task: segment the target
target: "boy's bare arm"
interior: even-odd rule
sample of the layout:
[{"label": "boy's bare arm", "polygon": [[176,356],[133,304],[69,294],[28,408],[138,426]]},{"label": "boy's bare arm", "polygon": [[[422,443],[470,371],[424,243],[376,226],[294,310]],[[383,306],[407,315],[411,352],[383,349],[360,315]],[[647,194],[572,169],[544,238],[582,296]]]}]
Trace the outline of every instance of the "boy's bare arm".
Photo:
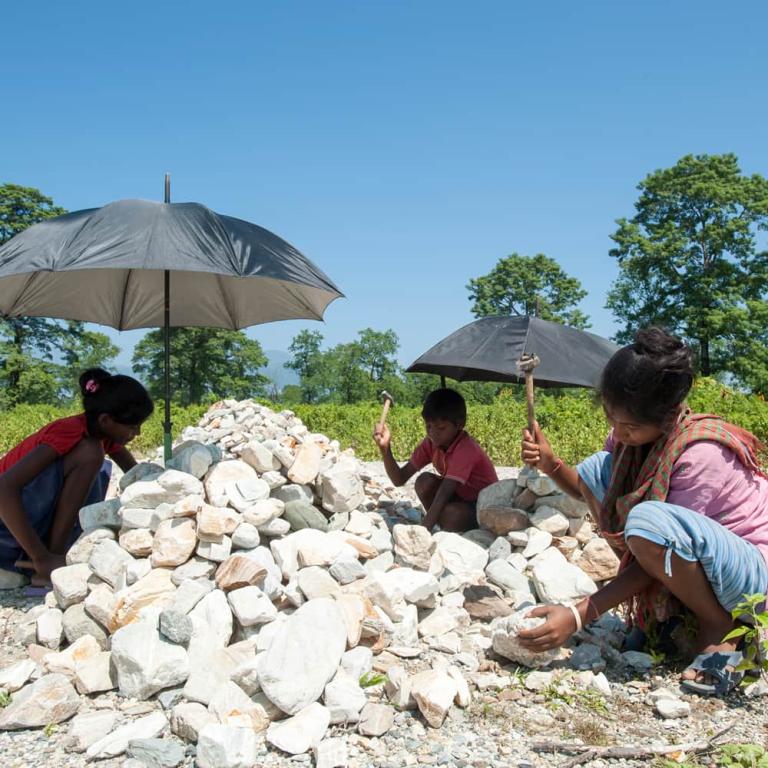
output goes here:
[{"label": "boy's bare arm", "polygon": [[401,467],[394,457],[391,448],[391,435],[388,426],[377,424],[373,433],[373,438],[380,450],[386,473],[391,481],[397,486],[403,486],[412,476],[417,471],[410,461]]},{"label": "boy's bare arm", "polygon": [[136,459],[127,448],[123,447],[122,449],[109,456],[120,468],[125,473],[137,464]]},{"label": "boy's bare arm", "polygon": [[438,523],[440,516],[445,506],[453,497],[459,484],[457,480],[443,479],[438,488],[433,501],[422,522],[422,523],[429,531]]}]

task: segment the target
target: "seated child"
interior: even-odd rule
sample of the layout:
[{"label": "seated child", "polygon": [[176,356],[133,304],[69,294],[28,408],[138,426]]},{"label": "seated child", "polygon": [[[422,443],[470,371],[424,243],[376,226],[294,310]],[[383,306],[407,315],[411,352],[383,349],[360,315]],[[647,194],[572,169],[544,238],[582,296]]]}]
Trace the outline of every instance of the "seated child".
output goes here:
[{"label": "seated child", "polygon": [[629,603],[633,624],[643,629],[655,624],[657,629],[686,610],[697,619],[697,656],[683,674],[682,687],[702,694],[723,694],[733,689],[740,680],[738,638],[725,638],[735,628],[731,612],[747,595],[768,592],[768,479],[759,466],[762,445],[752,434],[713,415],[692,413],[684,401],[693,383],[692,350],[659,327],[638,331],[634,342],[615,353],[603,371],[599,391],[605,414],[612,430],[604,449],[572,468],[558,458],[537,424],[534,433],[523,431],[522,461],[545,472],[567,493],[588,503],[601,533],[621,559],[620,573],[613,581],[571,607],[555,605],[536,607],[530,615],[546,618],[544,625],[519,633],[520,644],[536,652],[559,647],[582,625],[621,603]]},{"label": "seated child", "polygon": [[112,375],[96,367],[84,372],[79,379],[84,413],[54,421],[23,440],[0,459],[0,568],[33,571],[32,583],[40,585],[49,583],[51,570],[65,565],[65,552],[79,533],[78,514],[81,506],[105,499],[111,467],[104,457],[108,454],[125,472],[137,463],[125,445],[140,434],[141,425],[153,411],[153,403],[144,387],[135,379],[122,375]]},{"label": "seated child", "polygon": [[418,446],[404,466],[399,466],[391,451],[391,435],[388,427],[376,425],[374,439],[381,452],[387,474],[395,486],[402,486],[419,470],[431,463],[438,474],[427,472],[417,476],[415,490],[426,511],[422,524],[430,530],[437,524],[444,531],[463,532],[477,527],[476,502],[480,491],[498,480],[493,464],[485,452],[464,430],[466,419],[466,405],[462,396],[453,389],[443,388],[431,392],[425,400],[422,411],[427,436]]}]

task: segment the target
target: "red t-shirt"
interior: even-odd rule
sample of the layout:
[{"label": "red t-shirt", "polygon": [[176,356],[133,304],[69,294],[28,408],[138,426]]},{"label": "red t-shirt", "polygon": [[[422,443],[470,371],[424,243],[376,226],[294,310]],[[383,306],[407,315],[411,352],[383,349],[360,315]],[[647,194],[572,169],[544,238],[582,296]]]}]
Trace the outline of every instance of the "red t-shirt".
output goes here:
[{"label": "red t-shirt", "polygon": [[[88,437],[86,418],[84,413],[60,419],[50,423],[18,444],[0,459],[0,473],[4,472],[33,450],[40,445],[47,445],[54,449],[59,456],[64,456],[76,446],[84,437]],[[125,446],[105,438],[102,442],[106,454],[113,455]]]},{"label": "red t-shirt", "polygon": [[434,445],[428,437],[423,440],[411,455],[410,462],[416,469],[421,469],[431,463],[441,478],[454,480],[459,483],[455,494],[465,501],[476,501],[479,493],[482,489],[498,481],[496,471],[490,459],[481,447],[463,430],[446,450]]}]

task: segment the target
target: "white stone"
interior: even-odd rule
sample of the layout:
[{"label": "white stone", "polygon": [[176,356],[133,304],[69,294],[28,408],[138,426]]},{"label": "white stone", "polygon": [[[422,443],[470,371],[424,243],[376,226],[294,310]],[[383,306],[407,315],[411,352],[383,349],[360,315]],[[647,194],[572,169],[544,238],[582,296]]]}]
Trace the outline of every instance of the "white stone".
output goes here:
[{"label": "white stone", "polygon": [[260,543],[260,539],[258,530],[254,525],[244,522],[239,524],[233,533],[231,538],[232,542],[232,546],[238,549],[244,549],[249,550],[258,547]]},{"label": "white stone", "polygon": [[221,563],[230,556],[232,543],[230,537],[223,535],[219,541],[199,541],[196,551],[197,555],[205,559],[215,562]]},{"label": "white stone", "polygon": [[189,473],[175,469],[168,469],[157,477],[158,484],[166,490],[174,495],[174,502],[190,495],[201,495],[203,491],[203,485],[200,479]]},{"label": "white stone", "polygon": [[272,470],[262,473],[261,479],[269,484],[270,490],[274,490],[286,484],[288,480],[279,471]]},{"label": "white stone", "polygon": [[439,586],[437,579],[431,573],[404,567],[390,570],[381,577],[385,582],[395,585],[402,593],[405,600],[410,603],[421,604],[438,594]]},{"label": "white stone", "polygon": [[200,731],[198,740],[196,760],[198,768],[252,768],[257,762],[257,754],[258,744],[256,732],[252,728],[234,727],[211,722]]},{"label": "white stone", "polygon": [[339,586],[327,570],[318,566],[312,566],[307,568],[302,568],[297,572],[296,577],[298,585],[302,592],[308,600],[325,597],[334,597],[341,594]]},{"label": "white stone", "polygon": [[256,479],[232,481],[226,485],[226,494],[229,500],[229,504],[241,513],[246,511],[257,502],[267,499],[270,495],[270,488],[267,482],[257,477]]},{"label": "white stone", "polygon": [[364,566],[356,559],[341,558],[333,562],[329,570],[334,579],[340,584],[344,585],[352,583],[367,576],[367,572]]},{"label": "white stone", "polygon": [[55,569],[51,574],[51,580],[56,601],[62,610],[66,610],[69,606],[84,600],[88,593],[88,580],[91,575],[91,569],[85,562]]},{"label": "white stone", "polygon": [[538,474],[535,476],[530,476],[527,481],[527,488],[529,489],[538,496],[548,496],[554,494],[558,489],[557,484],[550,478],[545,475]]},{"label": "white stone", "polygon": [[330,712],[330,724],[347,723],[354,723],[358,721],[360,712],[367,702],[365,693],[359,685],[359,679],[352,676],[342,670],[337,673],[331,682],[326,685],[323,695],[323,702]]},{"label": "white stone", "polygon": [[677,698],[659,698],[655,703],[655,710],[665,719],[676,719],[690,716],[691,708],[690,703]]},{"label": "white stone", "polygon": [[35,670],[37,666],[33,660],[25,659],[6,667],[0,671],[0,688],[11,694],[20,689],[29,679]]},{"label": "white stone", "polygon": [[152,532],[147,528],[135,528],[122,531],[119,537],[119,545],[130,554],[135,557],[143,558],[151,554],[152,550],[153,539]]},{"label": "white stone", "polygon": [[113,610],[107,626],[109,630],[113,632],[118,628],[137,620],[141,610],[151,606],[157,609],[165,607],[172,601],[176,588],[171,579],[172,574],[169,570],[157,568],[151,571],[147,575],[130,586],[115,593],[112,605]]},{"label": "white stone", "polygon": [[548,531],[553,537],[565,535],[569,528],[569,519],[563,514],[554,508],[546,506],[540,506],[530,517],[530,521],[532,525],[540,530]]},{"label": "white stone", "polygon": [[258,479],[256,472],[252,466],[241,460],[226,460],[213,465],[205,477],[204,482],[205,490],[210,504],[217,507],[226,507],[229,502],[229,497],[227,493],[227,487],[229,483],[239,481],[250,481]]},{"label": "white stone", "polygon": [[80,706],[80,699],[67,677],[61,674],[47,674],[13,694],[10,704],[0,711],[0,730],[15,730],[40,727],[65,721],[77,712]]},{"label": "white stone", "polygon": [[330,713],[327,708],[315,702],[310,704],[291,717],[286,720],[271,724],[267,730],[266,739],[268,743],[289,754],[301,754],[308,751],[320,743],[327,730],[330,720]]},{"label": "white stone", "polygon": [[534,509],[537,510],[542,506],[546,506],[555,509],[571,519],[580,519],[585,517],[589,511],[587,504],[582,501],[571,497],[565,494],[559,493],[554,495],[538,497],[534,503]]},{"label": "white stone", "polygon": [[87,757],[91,760],[98,760],[117,756],[123,754],[126,750],[130,741],[141,738],[153,738],[159,736],[166,730],[168,724],[165,715],[161,712],[154,712],[118,728],[89,746],[86,751]]},{"label": "white stone", "polygon": [[363,594],[373,602],[376,606],[380,607],[391,620],[396,622],[401,621],[405,614],[406,604],[402,588],[394,581],[386,579],[387,573],[375,572],[369,574],[362,583]]},{"label": "white stone", "polygon": [[48,609],[37,618],[37,642],[41,645],[54,650],[60,646],[63,636],[63,614],[61,610],[57,609]]},{"label": "white stone", "polygon": [[112,690],[117,687],[116,675],[111,663],[111,652],[103,651],[81,661],[76,661],[74,669],[75,675],[75,685],[80,694],[92,694]]},{"label": "white stone", "polygon": [[182,498],[180,494],[172,490],[167,489],[160,485],[156,480],[138,481],[129,486],[120,496],[119,501],[123,508],[146,508],[153,509],[164,503],[172,504]]},{"label": "white stone", "polygon": [[105,736],[112,731],[117,720],[117,713],[106,710],[102,711],[87,712],[76,716],[71,720],[64,742],[64,748],[71,752],[84,752],[89,746]]},{"label": "white stone", "polygon": [[119,529],[122,524],[120,512],[121,504],[120,499],[115,498],[82,507],[79,512],[79,519],[82,530],[87,532],[93,529],[103,527],[114,529]]},{"label": "white stone", "polygon": [[241,459],[247,463],[259,473],[264,473],[271,471],[280,470],[281,464],[278,459],[274,456],[270,450],[257,440],[252,440],[243,449],[241,453]]},{"label": "white stone", "polygon": [[350,513],[349,520],[344,528],[347,532],[366,538],[370,536],[373,529],[373,524],[369,515],[353,509]]},{"label": "white stone", "polygon": [[506,561],[497,559],[490,562],[486,569],[486,576],[490,582],[502,588],[513,600],[516,605],[526,602],[536,603],[532,590],[532,585],[528,578]]},{"label": "white stone", "polygon": [[399,524],[394,526],[392,533],[394,540],[394,549],[399,563],[424,571],[429,569],[431,557],[435,544],[430,533],[425,527],[418,525],[407,525]]},{"label": "white stone", "polygon": [[210,579],[214,574],[217,567],[215,563],[209,560],[201,558],[192,558],[184,564],[174,569],[172,576],[172,580],[174,584],[181,585],[184,581],[204,579]]},{"label": "white stone", "polygon": [[445,532],[439,532],[432,537],[435,543],[435,552],[441,559],[443,566],[453,574],[461,578],[474,578],[479,572],[481,576],[488,561],[488,553],[486,549],[455,533]]},{"label": "white stone", "polygon": [[218,687],[215,691],[209,705],[209,710],[223,725],[229,725],[249,727],[257,731],[265,730],[269,724],[269,718],[263,707],[252,701],[246,693],[235,683],[230,680]]},{"label": "white stone", "polygon": [[391,665],[387,672],[387,679],[385,683],[385,691],[389,700],[398,710],[415,709],[417,705],[411,694],[411,678],[403,667],[399,665]]},{"label": "white stone", "polygon": [[530,563],[532,579],[538,595],[541,601],[549,603],[569,603],[581,597],[590,595],[597,591],[597,586],[579,567],[567,561],[565,557],[557,549],[551,548],[531,559]]},{"label": "white stone", "polygon": [[421,637],[438,637],[454,630],[468,627],[470,623],[470,617],[465,609],[447,606],[441,606],[430,612],[418,625],[418,632]]},{"label": "white stone", "polygon": [[[346,645],[346,628],[340,610],[331,599],[321,598],[306,603],[284,621],[277,632],[265,655],[259,678],[262,690],[275,705],[288,714],[295,714],[319,697],[328,682],[336,672]],[[305,642],[308,637],[313,638],[311,643]]]},{"label": "white stone", "polygon": [[230,591],[227,596],[231,609],[241,626],[245,627],[263,624],[273,621],[277,615],[277,609],[271,601],[258,586],[247,586],[242,588]]},{"label": "white stone", "polygon": [[366,500],[362,484],[358,475],[337,465],[322,475],[322,507],[332,513],[348,512],[356,508]]},{"label": "white stone", "polygon": [[456,667],[451,665],[446,670],[448,674],[453,680],[456,685],[457,691],[454,702],[458,706],[462,708],[468,707],[471,702],[471,693],[467,682],[460,670]]},{"label": "white stone", "polygon": [[295,458],[287,473],[287,477],[291,482],[299,484],[309,484],[314,482],[318,474],[322,457],[322,451],[317,444],[310,442],[306,442],[301,445],[296,452]]},{"label": "white stone", "polygon": [[365,674],[371,671],[373,662],[373,655],[370,648],[363,646],[358,646],[344,653],[341,662],[341,668],[347,672],[352,678],[358,681]]},{"label": "white stone", "polygon": [[66,561],[67,565],[72,565],[80,563],[86,563],[89,561],[93,548],[98,541],[108,538],[114,540],[116,536],[115,530],[104,527],[98,527],[83,532],[68,551],[66,557]]},{"label": "white stone", "polygon": [[126,568],[134,559],[114,541],[109,539],[102,539],[94,545],[88,564],[93,572],[103,581],[115,588],[125,581]]},{"label": "white stone", "polygon": [[198,479],[204,476],[215,459],[208,447],[198,442],[191,442],[185,445],[181,445],[174,448],[172,458],[167,464],[168,468],[176,469],[189,474]]},{"label": "white stone", "polygon": [[234,532],[243,519],[239,513],[227,507],[216,507],[205,504],[196,517],[197,525],[197,535],[200,540],[215,542],[220,541],[222,536],[228,535]]},{"label": "white stone", "polygon": [[140,462],[123,474],[118,484],[119,491],[124,491],[127,487],[136,482],[142,480],[150,480],[155,479],[165,471],[164,467],[156,463],[150,462]]},{"label": "white stone", "polygon": [[553,537],[549,532],[541,530],[532,526],[526,531],[528,538],[527,543],[521,554],[528,560],[543,552],[551,546]]},{"label": "white stone", "polygon": [[435,670],[428,670],[417,674],[411,679],[411,693],[420,711],[429,725],[435,728],[440,728],[458,693],[458,689],[455,681],[447,672]]},{"label": "white stone", "polygon": [[315,768],[348,768],[349,751],[346,739],[339,737],[331,738],[325,739],[314,747],[313,751],[315,758]]},{"label": "white stone", "polygon": [[227,646],[231,639],[233,628],[233,618],[226,595],[221,590],[213,590],[199,601],[189,614],[195,628],[193,635],[193,640],[190,646],[190,654],[194,652],[195,636],[200,634],[200,627],[207,626],[207,632],[215,646],[223,648]]},{"label": "white stone", "polygon": [[545,666],[561,657],[560,648],[541,652],[534,652],[522,646],[517,637],[518,631],[533,629],[544,623],[545,619],[541,617],[528,617],[531,607],[526,607],[509,616],[496,619],[491,623],[493,650],[500,655],[526,667],[537,668]]},{"label": "white stone", "polygon": [[189,672],[189,658],[186,650],[182,647],[167,641],[159,633],[154,622],[142,621],[119,628],[113,636],[111,646],[112,658],[117,674],[119,691],[124,696],[144,700],[160,690],[183,684],[187,679]]},{"label": "white stone", "polygon": [[216,719],[205,706],[197,702],[183,702],[173,707],[171,711],[170,723],[172,732],[186,741],[197,743],[200,732],[210,723],[216,723]]},{"label": "white stone", "polygon": [[157,528],[152,547],[151,562],[153,567],[175,567],[184,564],[191,556],[197,544],[196,529],[195,521],[188,518],[173,518],[162,521]]}]

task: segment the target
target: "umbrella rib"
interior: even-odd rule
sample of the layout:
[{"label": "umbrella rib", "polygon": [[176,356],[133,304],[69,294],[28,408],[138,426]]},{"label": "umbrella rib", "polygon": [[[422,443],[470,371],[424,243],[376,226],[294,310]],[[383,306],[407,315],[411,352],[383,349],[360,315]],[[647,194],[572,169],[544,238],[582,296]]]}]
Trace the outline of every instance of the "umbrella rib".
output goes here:
[{"label": "umbrella rib", "polygon": [[119,321],[118,330],[123,331],[123,326],[125,305],[128,288],[132,273],[132,269],[128,269],[127,272],[126,277],[123,288],[121,305],[120,306],[120,314]]}]

